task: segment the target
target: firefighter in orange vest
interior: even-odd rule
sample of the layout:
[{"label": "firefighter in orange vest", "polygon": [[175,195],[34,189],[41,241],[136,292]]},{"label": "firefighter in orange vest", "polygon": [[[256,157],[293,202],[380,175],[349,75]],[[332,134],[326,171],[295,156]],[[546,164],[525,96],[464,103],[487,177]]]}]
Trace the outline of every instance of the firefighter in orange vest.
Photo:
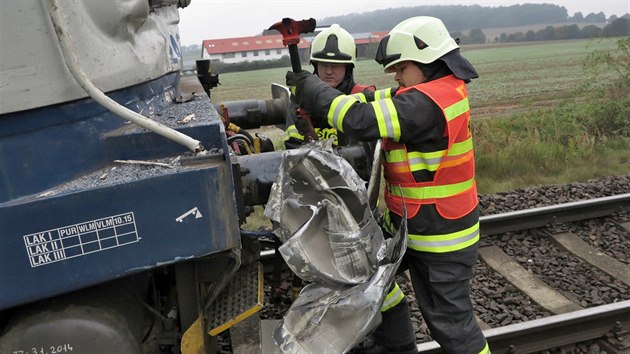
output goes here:
[{"label": "firefighter in orange vest", "polygon": [[[383,225],[384,230],[392,235],[402,216],[403,204],[407,208],[408,228],[408,245],[403,264],[409,271],[420,310],[433,338],[438,342],[445,353],[490,353],[489,347],[474,316],[470,295],[470,281],[473,266],[478,257],[479,217],[469,105],[466,84],[479,75],[460,53],[458,44],[449,34],[442,21],[437,18],[422,16],[408,19],[395,26],[381,41],[375,59],[388,72],[394,73],[399,87],[375,92],[366,103],[329,87],[316,76],[308,73],[287,73],[287,85],[295,87],[297,101],[317,117],[327,117],[328,123],[346,135],[364,140],[383,139],[386,212]],[[371,337],[372,345],[364,352],[411,353],[416,352],[406,301],[400,301],[382,316],[382,323]],[[396,303],[395,285],[383,304]]]},{"label": "firefighter in orange vest", "polygon": [[[319,33],[313,40],[311,44],[310,61],[314,68],[314,73],[324,82],[345,94],[352,94],[359,99],[365,101],[364,92],[375,92],[375,86],[367,86],[356,84],[353,77],[353,70],[356,64],[356,47],[353,36],[338,25],[334,24]],[[299,119],[295,122],[289,122],[285,131],[285,148],[297,148],[308,140],[334,139],[334,145],[347,145],[354,142],[342,136],[324,120],[317,120],[317,123],[312,125],[313,130],[309,131],[309,122],[313,122],[308,112],[299,107],[297,113]]]}]

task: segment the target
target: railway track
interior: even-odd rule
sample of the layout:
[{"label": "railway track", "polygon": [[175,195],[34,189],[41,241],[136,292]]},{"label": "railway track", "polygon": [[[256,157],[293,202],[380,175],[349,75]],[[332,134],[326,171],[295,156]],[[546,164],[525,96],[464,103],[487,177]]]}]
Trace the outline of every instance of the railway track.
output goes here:
[{"label": "railway track", "polygon": [[[483,241],[479,251],[482,266],[490,269],[508,284],[504,286],[503,294],[519,291],[527,297],[526,303],[535,303],[544,317],[538,319],[521,321],[526,317],[504,306],[494,305],[498,309],[495,319],[505,319],[512,314],[512,319],[495,328],[479,318],[493,353],[528,353],[557,350],[578,352],[577,343],[590,342],[582,346],[597,346],[607,353],[630,353],[630,295],[627,291],[630,286],[630,265],[621,261],[583,240],[567,223],[585,223],[593,225],[596,218],[598,224],[614,225],[618,232],[630,242],[630,223],[628,219],[630,208],[630,194],[619,195],[481,217],[481,226]],[[597,302],[581,299],[567,285],[527,265],[537,262],[544,263],[541,259],[528,258],[524,260],[522,254],[528,254],[533,247],[547,247],[552,258],[567,259],[568,267],[579,271],[585,269],[607,283],[606,287],[620,289],[616,296],[606,299],[596,293],[599,282],[594,284],[592,289],[581,289],[601,299]],[[419,344],[419,353],[439,353],[439,346],[434,341]],[[517,252],[526,236],[540,241]],[[562,269],[555,271],[570,279],[573,277]],[[522,303],[506,295],[517,308]]]},{"label": "railway track", "polygon": [[[481,226],[480,256],[471,285],[471,293],[477,317],[486,335],[493,353],[630,353],[630,192],[630,176],[606,178],[585,183],[523,190],[492,196],[481,196],[480,207],[482,211]],[[432,340],[416,304],[411,287],[403,276],[398,280],[410,300],[420,353],[440,353],[439,346]],[[290,283],[284,301],[266,307],[261,314],[262,319],[279,319],[290,303]],[[235,347],[233,353],[240,353]]]}]

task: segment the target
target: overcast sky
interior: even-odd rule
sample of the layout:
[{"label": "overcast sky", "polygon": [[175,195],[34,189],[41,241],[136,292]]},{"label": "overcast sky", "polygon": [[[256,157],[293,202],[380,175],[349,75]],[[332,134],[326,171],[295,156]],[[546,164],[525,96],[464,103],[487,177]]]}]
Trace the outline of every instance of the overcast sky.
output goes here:
[{"label": "overcast sky", "polygon": [[538,1],[492,1],[406,0],[399,1],[395,0],[277,0],[268,1],[262,0],[192,0],[191,4],[186,8],[180,10],[180,33],[182,45],[201,44],[202,40],[209,39],[249,36],[258,34],[283,18],[288,17],[298,20],[312,17],[319,20],[326,17],[352,13],[367,12],[378,9],[416,6],[425,5],[475,5],[496,7],[527,3],[548,3],[564,6],[570,16],[579,11],[583,14],[603,12],[608,17],[614,14],[620,16],[626,13],[630,13],[630,0],[560,0]]}]

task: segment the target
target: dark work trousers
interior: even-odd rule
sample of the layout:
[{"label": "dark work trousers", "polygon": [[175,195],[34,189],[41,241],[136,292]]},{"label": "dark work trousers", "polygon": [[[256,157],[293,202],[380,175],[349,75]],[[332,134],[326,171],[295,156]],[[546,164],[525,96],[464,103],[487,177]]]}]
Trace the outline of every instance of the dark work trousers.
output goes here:
[{"label": "dark work trousers", "polygon": [[378,326],[373,335],[375,343],[384,347],[388,353],[417,353],[416,346],[416,340],[415,331],[412,324],[410,311],[406,296],[400,303],[384,312],[381,312],[382,318],[381,324]]},{"label": "dark work trousers", "polygon": [[409,270],[419,307],[430,331],[431,337],[439,343],[444,353],[471,354],[478,354],[485,348],[486,342],[474,315],[470,295],[470,279],[472,275],[472,268],[477,259],[477,244],[463,250],[441,254],[422,252],[407,249],[405,256],[405,265]]}]

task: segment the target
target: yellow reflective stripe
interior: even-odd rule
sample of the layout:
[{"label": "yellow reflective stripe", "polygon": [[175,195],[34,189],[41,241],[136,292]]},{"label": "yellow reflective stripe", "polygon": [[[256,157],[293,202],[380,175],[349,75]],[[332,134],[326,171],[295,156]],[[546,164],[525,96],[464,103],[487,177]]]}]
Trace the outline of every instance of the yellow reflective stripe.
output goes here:
[{"label": "yellow reflective stripe", "polygon": [[455,118],[468,111],[469,111],[469,101],[467,97],[457,102],[450,106],[445,108],[444,110],[447,121],[449,121]]},{"label": "yellow reflective stripe", "polygon": [[478,353],[481,354],[491,354],[491,352],[489,348],[489,346],[486,340],[485,347]]},{"label": "yellow reflective stripe", "polygon": [[[422,170],[437,171],[447,150],[443,150],[432,152],[424,152],[414,151],[406,153],[404,149],[390,150],[386,154],[386,161],[390,163],[403,162],[408,161],[411,171],[418,171]],[[456,156],[465,154],[473,149],[472,137],[462,142],[455,143],[448,152],[448,156]]]},{"label": "yellow reflective stripe", "polygon": [[463,249],[472,245],[479,240],[479,221],[476,224],[464,230],[452,233],[436,235],[422,235],[408,234],[408,243],[407,247],[419,251],[437,253],[451,252]]},{"label": "yellow reflective stripe", "polygon": [[392,97],[391,92],[391,88],[387,88],[389,89],[384,89],[375,91],[374,94],[374,101],[376,101],[387,98],[391,98]]},{"label": "yellow reflective stripe", "polygon": [[413,151],[408,153],[409,158],[419,158],[430,159],[443,157],[446,151],[447,150],[440,150],[438,151],[431,152],[427,152]]},{"label": "yellow reflective stripe", "polygon": [[364,93],[358,93],[350,95],[354,97],[358,100],[358,101],[362,103],[366,103],[367,101],[367,99]]},{"label": "yellow reflective stripe", "polygon": [[379,130],[379,134],[382,136],[386,135],[386,125],[383,112],[382,113],[381,106],[376,102],[380,102],[379,101],[375,101],[370,103],[374,109],[375,115],[378,125]]},{"label": "yellow reflective stripe", "polygon": [[392,163],[399,162],[403,162],[407,160],[407,154],[405,149],[398,149],[394,150],[391,150],[386,152],[386,161]]},{"label": "yellow reflective stripe", "polygon": [[386,209],[383,216],[383,230],[393,235],[395,234],[397,230],[396,229],[393,225],[391,221],[390,213],[389,209]]},{"label": "yellow reflective stripe", "polygon": [[394,307],[400,303],[404,298],[404,295],[402,291],[397,283],[395,283],[393,289],[387,294],[385,299],[380,309],[381,312],[384,312]]},{"label": "yellow reflective stripe", "polygon": [[390,138],[396,142],[399,141],[401,132],[397,112],[391,98],[370,102],[373,108],[377,119],[380,136],[384,138]]},{"label": "yellow reflective stripe", "polygon": [[337,130],[334,128],[316,128],[314,129],[318,136],[319,141],[320,140],[324,140],[333,139],[333,144],[334,146],[338,145],[338,141]]},{"label": "yellow reflective stripe", "polygon": [[300,140],[304,140],[304,136],[300,134],[298,130],[295,126],[296,125],[290,125],[285,131],[286,135],[284,139],[285,140],[287,140],[291,138],[295,138]]},{"label": "yellow reflective stripe", "polygon": [[327,116],[329,124],[343,133],[342,123],[346,113],[352,104],[359,102],[358,99],[352,96],[340,95],[335,98],[332,102],[329,110]]},{"label": "yellow reflective stripe", "polygon": [[446,150],[440,150],[442,151],[430,152],[421,152],[415,151],[408,154],[409,159],[409,163],[411,171],[426,170],[432,171],[436,171],[439,167],[441,163]]},{"label": "yellow reflective stripe", "polygon": [[466,140],[458,143],[453,144],[450,150],[449,151],[448,156],[454,156],[463,154],[468,152],[473,149],[473,144],[472,137],[471,137]]},{"label": "yellow reflective stripe", "polygon": [[393,185],[388,185],[389,192],[393,195],[400,196],[404,195],[405,198],[420,199],[427,199],[444,198],[459,194],[471,188],[474,183],[474,177],[466,181],[458,183],[446,185],[415,187],[402,187],[396,186],[395,189]]}]

